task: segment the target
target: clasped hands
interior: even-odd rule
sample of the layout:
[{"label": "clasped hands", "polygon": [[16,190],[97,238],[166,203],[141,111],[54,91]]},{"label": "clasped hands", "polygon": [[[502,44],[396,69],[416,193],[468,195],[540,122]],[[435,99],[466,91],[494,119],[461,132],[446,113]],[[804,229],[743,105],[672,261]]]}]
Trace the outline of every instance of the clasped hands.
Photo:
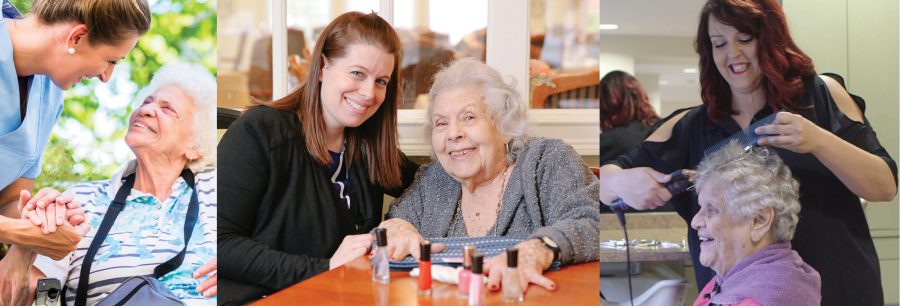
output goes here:
[{"label": "clasped hands", "polygon": [[[33,196],[28,190],[21,190],[18,206],[22,219],[27,219],[35,226],[40,226],[43,235],[37,235],[32,243],[24,243],[23,246],[58,261],[75,249],[79,241],[91,228],[84,216],[84,212],[79,203],[73,201],[72,195],[67,193],[61,193],[57,190],[52,188],[43,188]],[[217,262],[215,258],[193,273],[193,278],[210,277],[198,285],[197,291],[205,297],[211,297],[217,295]]]},{"label": "clasped hands", "polygon": [[30,222],[32,226],[41,228],[39,234],[36,228],[23,228],[25,239],[21,239],[16,244],[34,251],[55,260],[60,260],[75,249],[79,241],[90,229],[90,224],[85,222],[84,212],[78,203],[73,202],[71,194],[62,194],[58,191],[50,187],[42,189],[33,195],[27,190],[20,191],[18,206],[21,218]]}]

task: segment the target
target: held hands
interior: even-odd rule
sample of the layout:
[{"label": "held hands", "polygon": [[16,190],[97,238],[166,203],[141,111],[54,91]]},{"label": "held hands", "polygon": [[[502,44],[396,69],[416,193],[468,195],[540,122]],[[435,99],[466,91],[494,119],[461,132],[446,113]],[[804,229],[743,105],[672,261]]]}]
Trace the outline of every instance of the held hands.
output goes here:
[{"label": "held hands", "polygon": [[[657,208],[665,204],[672,196],[668,189],[663,185],[671,179],[670,175],[664,174],[647,167],[624,169],[611,174],[608,183],[616,185],[619,196],[623,201],[633,208],[639,210],[644,210]],[[604,203],[612,205],[612,200]]]},{"label": "held hands", "polygon": [[[556,284],[550,279],[542,275],[543,271],[551,266],[553,258],[553,252],[546,247],[537,239],[529,239],[516,245],[518,252],[518,271],[520,275],[519,284],[526,292],[529,283],[533,283],[546,289],[552,291],[557,289]],[[488,285],[491,291],[501,290],[503,274],[507,272],[507,264],[506,252],[503,253],[488,260],[484,269],[488,275]]]},{"label": "held hands", "polygon": [[209,298],[217,295],[217,258],[213,258],[211,261],[204,265],[194,272],[192,276],[195,278],[200,278],[206,275],[212,275],[204,281],[196,288],[197,292],[201,293],[204,297]]},{"label": "held hands", "polygon": [[[394,218],[384,221],[378,226],[387,230],[387,252],[391,260],[401,260],[411,254],[414,258],[418,259],[420,255],[420,249],[419,244],[424,240],[412,224],[405,220],[398,218]],[[446,246],[440,243],[433,243],[431,247],[432,253],[442,252]]]},{"label": "held hands", "polygon": [[65,222],[69,222],[72,226],[77,226],[84,222],[84,211],[78,203],[72,202],[72,194],[61,194],[58,190],[48,187],[42,189],[32,197],[31,193],[27,190],[22,190],[19,194],[19,210],[22,214],[22,218],[30,220],[32,224],[41,226],[41,231],[45,234],[56,232],[56,228]]},{"label": "held hands", "polygon": [[762,135],[771,135],[759,138],[758,145],[768,145],[792,151],[798,153],[812,153],[818,149],[828,133],[817,125],[799,115],[787,112],[779,112],[772,124],[767,125],[756,128],[755,133]]}]

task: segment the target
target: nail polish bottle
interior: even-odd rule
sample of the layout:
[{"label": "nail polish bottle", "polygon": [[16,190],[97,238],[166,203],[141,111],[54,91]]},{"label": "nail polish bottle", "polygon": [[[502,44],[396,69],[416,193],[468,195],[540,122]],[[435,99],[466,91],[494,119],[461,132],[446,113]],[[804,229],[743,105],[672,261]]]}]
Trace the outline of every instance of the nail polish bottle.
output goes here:
[{"label": "nail polish bottle", "polygon": [[485,290],[482,272],[483,272],[483,254],[475,254],[472,258],[472,268],[470,277],[468,303],[469,306],[484,305],[485,301]]},{"label": "nail polish bottle", "polygon": [[386,229],[380,228],[375,228],[376,246],[375,255],[371,258],[372,272],[372,280],[381,283],[390,283],[390,273],[388,258],[386,251],[387,240],[386,233]]},{"label": "nail polish bottle", "polygon": [[472,255],[474,255],[476,249],[475,246],[465,245],[463,248],[463,269],[459,271],[458,278],[458,287],[459,291],[458,298],[463,299],[468,299],[469,280],[471,273],[471,263]]},{"label": "nail polish bottle", "polygon": [[431,295],[432,291],[432,282],[430,253],[431,245],[430,241],[426,240],[420,244],[419,274],[418,279],[418,288],[417,293],[420,295]]},{"label": "nail polish bottle", "polygon": [[517,248],[513,247],[506,250],[507,261],[507,269],[502,279],[502,295],[501,299],[503,303],[520,303],[524,301],[523,293],[523,289],[520,284],[520,275],[517,266],[517,258],[518,252]]}]

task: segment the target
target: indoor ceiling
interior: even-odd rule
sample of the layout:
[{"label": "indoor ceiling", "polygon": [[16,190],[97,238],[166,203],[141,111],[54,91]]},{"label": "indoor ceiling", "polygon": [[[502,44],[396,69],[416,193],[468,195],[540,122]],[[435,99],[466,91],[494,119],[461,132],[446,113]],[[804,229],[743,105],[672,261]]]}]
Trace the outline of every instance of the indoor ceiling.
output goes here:
[{"label": "indoor ceiling", "polygon": [[[635,58],[635,74],[655,76],[659,81],[658,85],[662,116],[675,109],[700,103],[699,96],[698,73],[684,70],[688,68],[696,68],[698,59],[693,50],[693,45],[699,13],[706,0],[600,0],[600,24],[617,24],[619,29],[601,32],[601,51],[630,54]],[[615,45],[604,47],[603,40]]]}]

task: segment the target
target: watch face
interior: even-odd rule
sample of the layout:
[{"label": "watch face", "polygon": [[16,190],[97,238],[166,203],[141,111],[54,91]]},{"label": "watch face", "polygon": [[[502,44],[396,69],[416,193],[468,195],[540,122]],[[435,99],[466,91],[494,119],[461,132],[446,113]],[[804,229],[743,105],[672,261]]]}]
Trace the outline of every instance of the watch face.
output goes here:
[{"label": "watch face", "polygon": [[545,236],[541,238],[544,243],[553,248],[558,248],[558,246],[553,240],[548,237]]}]

